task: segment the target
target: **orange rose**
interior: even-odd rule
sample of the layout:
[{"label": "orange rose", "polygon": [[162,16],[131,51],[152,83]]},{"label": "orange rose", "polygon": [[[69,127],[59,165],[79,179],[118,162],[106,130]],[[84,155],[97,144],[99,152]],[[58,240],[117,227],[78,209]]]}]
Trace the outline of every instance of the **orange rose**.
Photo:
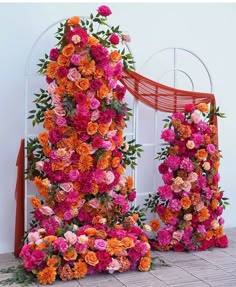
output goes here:
[{"label": "orange rose", "polygon": [[109,129],[108,125],[104,124],[99,124],[99,128],[98,129],[99,133],[103,136],[105,136],[109,130]]},{"label": "orange rose", "polygon": [[89,81],[87,78],[80,78],[79,80],[75,82],[76,86],[82,91],[86,91],[89,87],[90,86]]},{"label": "orange rose", "polygon": [[52,161],[51,166],[52,171],[63,170],[64,168],[64,163],[62,162],[53,162]]},{"label": "orange rose", "polygon": [[87,132],[89,135],[93,135],[97,133],[98,129],[98,124],[95,122],[89,122],[87,126]]},{"label": "orange rose", "polygon": [[46,145],[48,142],[49,136],[47,132],[43,132],[39,134],[38,137],[39,143],[42,145]]},{"label": "orange rose", "polygon": [[196,154],[196,157],[200,160],[205,160],[207,158],[208,154],[206,150],[204,149],[199,149]]},{"label": "orange rose", "polygon": [[120,165],[116,168],[116,172],[120,175],[122,175],[124,173],[124,169],[122,165]]},{"label": "orange rose", "polygon": [[73,54],[75,49],[74,45],[70,44],[67,45],[63,48],[62,53],[64,56],[68,58],[69,57]]},{"label": "orange rose", "polygon": [[120,163],[120,158],[119,157],[115,157],[113,158],[112,159],[112,168],[114,168],[118,167],[118,166]]},{"label": "orange rose", "polygon": [[139,218],[139,215],[137,213],[133,213],[132,215],[132,219],[133,218],[136,223]]},{"label": "orange rose", "polygon": [[92,228],[88,228],[85,230],[85,234],[89,236],[94,236],[96,234],[97,230],[96,229],[91,227]]},{"label": "orange rose", "polygon": [[118,255],[122,250],[123,252],[123,245],[121,241],[116,238],[112,238],[107,240],[107,246],[106,250],[108,251],[111,256],[116,255]]},{"label": "orange rose", "polygon": [[41,202],[37,197],[33,196],[33,198],[32,196],[30,201],[33,208],[37,209],[41,207],[41,205],[42,207]]},{"label": "orange rose", "polygon": [[97,97],[101,99],[105,98],[110,91],[108,87],[107,86],[103,84],[100,88],[97,93]]},{"label": "orange rose", "polygon": [[97,162],[97,168],[100,169],[105,169],[109,166],[109,162],[107,158],[105,157],[100,157],[98,161]]},{"label": "orange rose", "polygon": [[77,253],[75,249],[71,247],[64,253],[63,257],[64,259],[64,260],[68,261],[72,260],[76,260],[77,256]]},{"label": "orange rose", "polygon": [[92,251],[88,251],[85,256],[85,259],[86,263],[92,266],[96,266],[99,262],[98,257],[97,259],[96,253]]},{"label": "orange rose", "polygon": [[51,62],[47,65],[46,74],[49,78],[50,78],[54,79],[56,75],[56,71],[58,67],[58,64],[55,62]]},{"label": "orange rose", "polygon": [[98,193],[99,189],[99,187],[96,183],[92,183],[92,189],[91,193],[94,195]]},{"label": "orange rose", "polygon": [[131,189],[132,191],[133,185],[133,178],[130,176],[127,177],[127,183],[126,181],[127,187],[130,191]]},{"label": "orange rose", "polygon": [[154,219],[150,221],[150,224],[152,231],[157,232],[159,230],[160,226],[160,222],[157,220]]},{"label": "orange rose", "polygon": [[209,112],[209,108],[208,104],[204,103],[201,103],[197,105],[197,108],[200,112],[205,113]]},{"label": "orange rose", "polygon": [[113,62],[117,62],[122,59],[122,58],[120,54],[116,49],[114,52],[113,50],[110,54],[110,60]]},{"label": "orange rose", "polygon": [[199,211],[198,215],[199,221],[202,222],[208,219],[210,215],[209,212],[208,208],[205,206]]},{"label": "orange rose", "polygon": [[180,200],[181,205],[185,211],[187,209],[192,205],[190,204],[192,203],[189,197],[184,197]]},{"label": "orange rose", "polygon": [[89,46],[94,45],[95,45],[99,44],[99,40],[96,38],[92,36],[89,36],[88,40],[88,44]]},{"label": "orange rose", "polygon": [[208,241],[212,239],[213,235],[213,231],[209,230],[206,232],[205,238],[207,241],[208,239]]},{"label": "orange rose", "polygon": [[67,25],[70,26],[79,25],[80,21],[80,17],[76,16],[75,16],[71,17],[71,18],[67,20]]},{"label": "orange rose", "polygon": [[179,129],[177,129],[181,139],[186,139],[190,137],[192,132],[191,133],[191,128],[189,126],[185,125],[181,125],[177,128]]},{"label": "orange rose", "polygon": [[83,260],[79,259],[78,262],[75,262],[74,265],[73,269],[72,269],[74,273],[74,277],[75,279],[79,279],[85,277],[87,273],[88,269],[87,265]]},{"label": "orange rose", "polygon": [[217,199],[213,199],[211,202],[211,206],[213,210],[217,209],[218,205],[219,205],[219,201]]},{"label": "orange rose", "polygon": [[106,239],[107,238],[107,234],[106,231],[105,231],[101,229],[102,230],[97,230],[96,234],[95,235],[96,238],[99,239]]},{"label": "orange rose", "polygon": [[83,56],[85,57],[82,57],[80,61],[79,68],[80,73],[84,76],[88,76],[94,73],[95,72],[96,64],[95,66],[95,61],[93,60],[90,61],[87,56]]},{"label": "orange rose", "polygon": [[80,144],[76,149],[76,152],[81,155],[88,155],[90,153],[90,149],[91,150],[89,145],[85,143]]},{"label": "orange rose", "polygon": [[61,86],[60,86],[56,88],[55,93],[58,95],[62,96],[65,92],[65,87]]},{"label": "orange rose", "polygon": [[57,62],[59,66],[64,66],[68,67],[70,64],[70,59],[67,57],[61,54],[60,54],[58,58],[57,57]]},{"label": "orange rose", "polygon": [[128,249],[134,247],[135,243],[134,245],[134,240],[132,238],[128,237],[124,237],[121,241],[125,249]]},{"label": "orange rose", "polygon": [[47,262],[47,266],[54,267],[58,267],[60,265],[60,261],[61,261],[59,256],[53,255],[51,256],[53,257],[48,258]]},{"label": "orange rose", "polygon": [[99,79],[103,77],[104,73],[104,70],[101,68],[96,68],[94,74],[95,79]]},{"label": "orange rose", "polygon": [[138,269],[141,271],[148,271],[150,269],[151,265],[151,259],[148,257],[142,257],[140,261]]},{"label": "orange rose", "polygon": [[43,148],[43,152],[45,156],[49,156],[50,152],[51,152],[51,148],[47,145],[44,145]]},{"label": "orange rose", "polygon": [[81,155],[79,161],[78,165],[78,169],[82,172],[84,172],[90,170],[93,164],[93,157],[89,155]]}]

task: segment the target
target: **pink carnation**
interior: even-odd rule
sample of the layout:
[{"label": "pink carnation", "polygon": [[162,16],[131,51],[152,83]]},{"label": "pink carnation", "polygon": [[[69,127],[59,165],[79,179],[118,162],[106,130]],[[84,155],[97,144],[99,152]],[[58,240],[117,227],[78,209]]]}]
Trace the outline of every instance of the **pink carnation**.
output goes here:
[{"label": "pink carnation", "polygon": [[161,135],[161,139],[163,139],[167,142],[173,142],[175,138],[175,134],[173,130],[171,129],[166,129],[162,131]]},{"label": "pink carnation", "polygon": [[157,239],[159,244],[163,246],[164,244],[164,246],[169,244],[171,240],[171,237],[170,233],[165,230],[162,230],[158,232]]},{"label": "pink carnation", "polygon": [[168,167],[172,170],[174,171],[178,169],[180,164],[180,157],[176,156],[170,156],[166,158],[165,162]]},{"label": "pink carnation", "polygon": [[168,200],[172,198],[173,197],[173,193],[171,187],[167,185],[162,186],[158,187],[158,192],[162,200]]},{"label": "pink carnation", "polygon": [[174,199],[170,200],[169,204],[169,208],[174,212],[178,212],[181,208],[181,204],[179,200],[177,199]]}]

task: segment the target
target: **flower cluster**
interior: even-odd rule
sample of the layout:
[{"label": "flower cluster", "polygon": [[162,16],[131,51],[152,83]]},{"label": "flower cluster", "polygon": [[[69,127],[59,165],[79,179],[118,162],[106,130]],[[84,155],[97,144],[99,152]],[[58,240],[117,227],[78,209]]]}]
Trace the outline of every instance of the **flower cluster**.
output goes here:
[{"label": "flower cluster", "polygon": [[36,94],[36,110],[30,111],[33,124],[42,122],[45,130],[39,134],[38,138],[29,142],[29,162],[28,175],[33,181],[41,197],[31,197],[31,202],[34,209],[35,226],[31,229],[27,238],[29,242],[23,248],[21,254],[25,268],[36,275],[41,284],[52,283],[58,274],[62,280],[82,277],[90,273],[105,271],[124,271],[138,267],[141,271],[148,270],[150,266],[150,248],[145,235],[135,224],[140,218],[137,213],[132,214],[129,203],[135,200],[136,194],[132,177],[124,175],[125,167],[133,162],[128,158],[140,151],[139,145],[131,145],[131,152],[124,138],[123,132],[128,111],[127,105],[124,100],[125,88],[117,83],[121,78],[125,59],[130,58],[115,47],[121,41],[128,41],[127,35],[123,35],[117,28],[93,33],[93,23],[105,24],[106,17],[112,13],[107,6],[100,6],[95,17],[91,14],[90,19],[85,21],[76,16],[68,19],[65,24],[61,24],[58,32],[59,48],[53,48],[40,64],[40,73],[46,74],[47,90],[41,90],[41,94]]},{"label": "flower cluster", "polygon": [[152,243],[154,247],[160,250],[167,250],[172,249],[176,251],[191,250],[204,250],[211,247],[227,247],[228,242],[223,230],[223,226],[224,220],[221,216],[225,205],[228,204],[227,199],[223,197],[223,193],[218,186],[220,178],[218,171],[221,154],[217,148],[217,127],[207,122],[207,117],[210,117],[209,108],[207,104],[202,103],[195,106],[189,103],[185,107],[185,113],[176,112],[166,120],[166,128],[161,132],[161,137],[167,144],[157,156],[162,161],[159,167],[159,171],[162,176],[164,184],[158,188],[157,194],[150,196],[145,205],[158,215],[165,227],[157,232],[157,236]]},{"label": "flower cluster", "polygon": [[37,274],[38,281],[42,284],[52,284],[58,275],[60,279],[64,281],[83,278],[88,274],[93,274],[97,272],[106,272],[113,273],[114,271],[123,272],[137,269],[141,271],[148,271],[151,265],[150,252],[150,248],[147,236],[139,227],[135,226],[130,227],[125,230],[117,226],[116,229],[110,230],[104,225],[96,226],[85,225],[81,229],[74,225],[72,229],[65,232],[61,232],[61,235],[46,235],[46,230],[42,228],[41,229],[33,230],[28,234],[29,243],[22,248],[20,255],[23,259],[23,263],[26,270]]}]

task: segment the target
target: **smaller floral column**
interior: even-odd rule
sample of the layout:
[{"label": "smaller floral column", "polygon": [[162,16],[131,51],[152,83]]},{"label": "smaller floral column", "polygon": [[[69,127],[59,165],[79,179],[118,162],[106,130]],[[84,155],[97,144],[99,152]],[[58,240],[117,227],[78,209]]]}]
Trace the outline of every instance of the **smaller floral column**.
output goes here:
[{"label": "smaller floral column", "polygon": [[[159,167],[159,171],[162,175],[164,185],[158,187],[157,193],[147,199],[145,205],[153,211],[157,213],[160,219],[165,225],[161,230],[157,232],[157,237],[151,241],[153,246],[159,250],[167,250],[172,249],[176,251],[193,250],[204,250],[211,247],[227,247],[228,241],[223,229],[224,220],[222,214],[224,208],[228,203],[218,185],[220,178],[219,171],[219,161],[221,156],[220,151],[216,148],[217,138],[217,130],[215,126],[210,124],[208,120],[212,115],[213,111],[209,112],[208,105],[203,103],[196,106],[190,104],[186,105],[184,113],[175,113],[166,119],[165,129],[161,132],[161,137],[166,143],[166,147],[161,150],[158,154],[158,159],[162,161]],[[217,115],[222,115],[217,110]]]}]

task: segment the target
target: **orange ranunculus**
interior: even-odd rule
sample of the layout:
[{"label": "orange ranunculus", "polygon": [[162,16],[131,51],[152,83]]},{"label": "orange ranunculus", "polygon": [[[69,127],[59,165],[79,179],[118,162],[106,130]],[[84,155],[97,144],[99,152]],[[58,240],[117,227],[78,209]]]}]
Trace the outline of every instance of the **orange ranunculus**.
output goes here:
[{"label": "orange ranunculus", "polygon": [[112,163],[111,164],[113,168],[119,167],[118,166],[120,163],[120,158],[119,157],[115,157],[113,158],[112,159]]},{"label": "orange ranunculus", "polygon": [[192,132],[191,133],[191,128],[187,125],[180,125],[177,130],[178,130],[179,135],[181,139],[186,139],[190,137]]},{"label": "orange ranunculus", "polygon": [[67,81],[67,77],[60,78],[57,74],[56,78],[58,87],[59,86],[61,86],[65,87],[68,80]]},{"label": "orange ranunculus", "polygon": [[211,206],[213,210],[217,209],[217,208],[219,205],[219,201],[217,199],[213,199],[211,202]]},{"label": "orange ranunculus", "polygon": [[130,176],[127,177],[127,183],[126,181],[127,187],[130,191],[131,189],[132,191],[133,185],[133,178]]},{"label": "orange ranunculus", "polygon": [[200,112],[205,113],[209,112],[209,108],[208,104],[204,103],[201,103],[197,105],[197,108]]},{"label": "orange ranunculus", "polygon": [[189,197],[187,196],[182,198],[181,198],[180,202],[182,207],[183,207],[184,210],[186,210],[190,207],[192,203]]},{"label": "orange ranunculus", "polygon": [[37,197],[33,196],[33,198],[32,196],[30,201],[33,208],[37,209],[41,207],[41,205],[42,207],[41,202]]},{"label": "orange ranunculus", "polygon": [[170,220],[172,219],[174,215],[172,211],[171,210],[167,208],[164,215],[159,217],[161,218],[161,219],[165,224],[169,224]]},{"label": "orange ranunculus", "polygon": [[80,22],[80,17],[76,16],[74,16],[70,18],[67,20],[67,25],[70,26],[78,25]]},{"label": "orange ranunculus", "polygon": [[62,162],[53,162],[52,161],[51,166],[52,171],[63,170],[64,168],[64,163]]},{"label": "orange ranunculus", "polygon": [[116,168],[116,172],[120,175],[122,175],[124,173],[124,169],[122,165],[121,164]]},{"label": "orange ranunculus", "polygon": [[42,145],[44,145],[48,143],[49,136],[47,132],[43,132],[39,134],[38,137],[39,143]]},{"label": "orange ranunculus", "polygon": [[154,219],[150,221],[150,224],[152,231],[157,232],[159,230],[160,226],[160,224],[159,220],[156,220]]},{"label": "orange ranunculus", "polygon": [[208,219],[210,215],[209,212],[208,208],[205,206],[198,212],[198,217],[200,222],[202,222]]},{"label": "orange ranunculus", "polygon": [[72,269],[74,273],[74,277],[75,279],[79,279],[85,277],[88,271],[88,268],[86,262],[85,262],[81,259],[78,260],[78,261],[74,263],[74,265],[73,269]]},{"label": "orange ranunculus", "polygon": [[134,247],[135,243],[134,245],[134,240],[132,238],[128,237],[124,237],[121,241],[123,245],[124,249],[129,249],[133,247]]},{"label": "orange ranunculus", "polygon": [[78,163],[78,169],[82,172],[84,172],[90,170],[93,165],[93,157],[89,155],[81,155]]},{"label": "orange ranunculus", "polygon": [[213,235],[213,231],[212,230],[208,230],[205,235],[205,239],[209,241],[210,240],[212,239]]},{"label": "orange ranunculus", "polygon": [[120,230],[123,229],[123,226],[118,224],[115,224],[114,227],[116,230]]},{"label": "orange ranunculus", "polygon": [[53,255],[47,259],[47,266],[52,267],[57,267],[59,266],[61,261],[60,257],[56,255]]},{"label": "orange ranunculus", "polygon": [[47,284],[51,284],[55,281],[56,277],[56,268],[49,266],[51,267],[46,267],[42,270],[38,272],[37,277],[38,280],[40,284],[46,285]]},{"label": "orange ranunculus", "polygon": [[69,57],[73,54],[75,49],[74,45],[70,44],[67,45],[63,47],[65,48],[62,49],[62,53],[65,57]]},{"label": "orange ranunculus", "polygon": [[[144,242],[148,242],[148,237],[144,235],[140,235],[142,236],[139,236],[139,239]],[[149,252],[148,253],[149,255]]]},{"label": "orange ranunculus", "polygon": [[99,79],[103,77],[104,73],[104,70],[101,68],[96,68],[95,71],[94,75],[95,79]]},{"label": "orange ranunculus", "polygon": [[221,163],[217,160],[212,162],[212,167],[217,171],[218,171],[220,164]]},{"label": "orange ranunculus", "polygon": [[95,45],[99,44],[99,40],[96,38],[92,36],[89,36],[88,40],[88,44],[89,46],[94,45]]},{"label": "orange ranunculus", "polygon": [[150,269],[151,265],[151,258],[149,257],[142,257],[139,264],[138,269],[141,271],[148,271]]},{"label": "orange ranunculus", "polygon": [[114,254],[115,256],[119,254],[123,249],[123,245],[121,241],[116,238],[112,238],[107,240],[107,247],[106,249],[112,257]]},{"label": "orange ranunculus", "polygon": [[97,162],[97,168],[100,169],[106,169],[109,165],[109,161],[107,157],[100,157]]},{"label": "orange ranunculus", "polygon": [[45,156],[49,156],[50,152],[51,152],[51,148],[47,145],[44,145],[43,148],[43,152]]},{"label": "orange ranunculus", "polygon": [[76,152],[80,155],[88,155],[90,153],[91,149],[89,145],[85,143],[81,143],[76,149]]},{"label": "orange ranunculus", "polygon": [[63,256],[64,260],[68,261],[72,260],[76,260],[77,256],[77,253],[75,249],[71,247],[65,252],[64,251],[64,255]]},{"label": "orange ranunculus", "polygon": [[171,122],[174,127],[177,128],[181,125],[181,123],[180,119],[172,119],[172,121]]},{"label": "orange ranunculus", "polygon": [[49,78],[50,78],[54,79],[56,75],[56,71],[58,67],[58,64],[55,62],[51,62],[47,65],[46,74]]},{"label": "orange ranunculus", "polygon": [[218,238],[223,236],[224,234],[224,230],[223,225],[220,225],[219,228],[218,227],[215,231],[215,236]]},{"label": "orange ranunculus", "polygon": [[197,159],[200,160],[205,160],[207,158],[208,154],[206,150],[204,149],[199,149],[196,154]]},{"label": "orange ranunculus", "polygon": [[92,75],[95,71],[96,65],[95,66],[95,61],[93,60],[89,60],[87,56],[85,56],[81,58],[80,63],[78,69],[79,67],[79,72],[80,72],[82,76],[88,76]]},{"label": "orange ranunculus", "polygon": [[57,57],[57,62],[59,66],[64,66],[68,67],[70,64],[70,59],[67,57],[61,54],[60,54],[58,58]]},{"label": "orange ranunculus", "polygon": [[116,49],[114,52],[113,50],[110,54],[110,60],[113,62],[117,62],[121,60],[122,58],[120,54]]},{"label": "orange ranunculus", "polygon": [[99,128],[98,129],[99,133],[103,136],[105,136],[109,130],[109,128],[107,124],[99,124]]},{"label": "orange ranunculus", "polygon": [[81,78],[75,82],[75,84],[79,89],[81,91],[85,91],[89,88],[90,84],[88,79],[86,78]]},{"label": "orange ranunculus", "polygon": [[75,94],[79,92],[79,90],[76,86],[74,82],[70,81],[66,81],[65,89],[66,93],[70,96],[74,96]]},{"label": "orange ranunculus", "polygon": [[103,84],[97,92],[97,97],[101,99],[105,98],[107,96],[110,91],[108,87],[104,84]]},{"label": "orange ranunculus", "polygon": [[87,132],[89,135],[93,135],[97,133],[98,129],[98,124],[95,122],[89,122],[87,126]]},{"label": "orange ranunculus", "polygon": [[85,254],[85,259],[86,263],[92,266],[96,266],[99,262],[98,258],[97,257],[95,252],[91,251],[87,251],[86,256]]}]

